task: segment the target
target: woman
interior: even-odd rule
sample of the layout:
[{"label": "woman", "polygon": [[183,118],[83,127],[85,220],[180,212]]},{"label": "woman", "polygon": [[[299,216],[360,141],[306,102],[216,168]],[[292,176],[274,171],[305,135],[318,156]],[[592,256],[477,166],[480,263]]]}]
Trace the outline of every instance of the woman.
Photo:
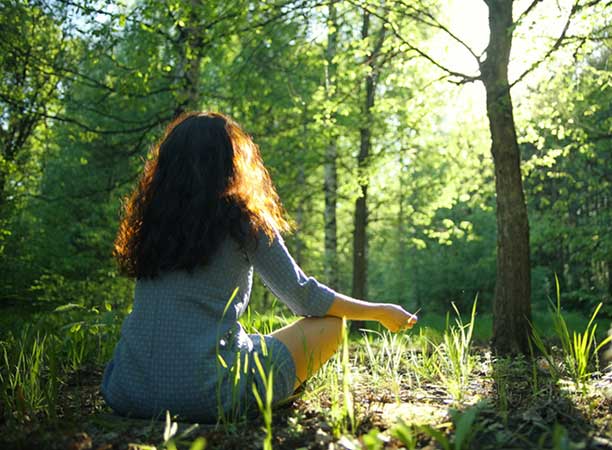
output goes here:
[{"label": "woman", "polygon": [[[125,320],[113,358],[106,368],[101,391],[108,404],[119,414],[141,417],[156,417],[168,410],[186,420],[214,422],[229,412],[245,412],[252,404],[252,383],[262,396],[266,378],[257,367],[257,359],[272,374],[274,402],[286,398],[337,350],[341,333],[341,317],[358,320],[377,320],[390,330],[395,331],[412,327],[417,318],[396,305],[365,302],[339,294],[303,273],[289,254],[280,233],[289,229],[280,201],[262,161],[257,147],[232,119],[219,113],[188,113],[171,122],[160,142],[153,149],[138,185],[127,202],[115,245],[115,254],[122,272],[136,278],[133,310]],[[267,336],[248,335],[237,321],[248,306],[254,268],[267,287],[298,315],[307,316]]]}]

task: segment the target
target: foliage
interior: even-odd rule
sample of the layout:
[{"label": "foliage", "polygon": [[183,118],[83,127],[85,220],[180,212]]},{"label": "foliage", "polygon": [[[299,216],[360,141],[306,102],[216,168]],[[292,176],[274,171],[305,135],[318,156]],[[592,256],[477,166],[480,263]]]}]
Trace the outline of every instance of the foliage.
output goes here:
[{"label": "foliage", "polygon": [[452,305],[457,317],[455,318],[456,326],[449,326],[449,316],[447,312],[446,325],[443,336],[443,342],[435,349],[440,355],[439,364],[435,366],[441,379],[444,381],[454,399],[460,400],[467,384],[474,367],[474,360],[470,353],[470,347],[472,343],[472,336],[475,322],[477,298],[473,302],[469,323],[464,324],[458,309],[453,303]]},{"label": "foliage", "polygon": [[[379,10],[376,2],[336,2],[338,17],[334,30],[327,19],[327,5],[306,1],[151,1],[7,1],[0,6],[0,292],[0,385],[5,421],[24,424],[36,417],[55,420],[62,391],[70,378],[108,361],[131,302],[133,281],[118,277],[111,255],[121,201],[136,181],[148,149],[174,114],[189,108],[224,110],[242,123],[258,144],[288,212],[298,228],[286,241],[305,272],[325,281],[323,163],[331,139],[337,147],[338,193],[338,291],[351,290],[353,210],[364,177],[368,179],[368,298],[401,303],[410,309],[423,308],[421,330],[408,336],[370,330],[357,344],[345,333],[342,350],[309,384],[303,397],[329,412],[325,419],[335,440],[346,436],[351,445],[378,448],[390,436],[412,449],[429,439],[458,450],[483,439],[478,423],[487,423],[489,410],[473,410],[465,398],[480,367],[472,346],[489,338],[496,271],[495,189],[488,128],[480,90],[469,84],[440,83],[438,70],[419,59],[408,43],[437,55],[445,24],[464,17],[450,13],[460,2],[424,1],[411,5],[431,12],[431,18],[392,0]],[[600,337],[612,314],[611,154],[612,106],[609,13],[593,14],[581,9],[556,57],[544,59],[526,85],[513,87],[531,237],[534,349],[544,354],[555,377],[592,387],[597,349],[606,343]],[[407,392],[432,392],[437,384],[464,411],[446,420],[455,430],[452,436],[432,422],[425,427],[389,424],[387,430],[369,430],[365,411],[376,402],[363,401],[363,383],[382,389],[394,403],[405,403]],[[247,331],[267,333],[288,321],[286,309],[256,280],[251,305],[242,322]],[[361,38],[365,7],[376,30],[389,21],[377,71],[376,103],[367,124],[361,111],[373,37]],[[497,416],[505,428],[488,433],[500,441],[526,444],[512,430],[514,385],[500,375],[496,373]],[[521,423],[546,447],[572,446],[571,424],[532,418]],[[542,55],[550,48],[533,39],[550,23],[523,20],[515,35],[513,65],[526,44]],[[557,390],[537,358],[525,370],[533,403]],[[356,167],[362,127],[371,129],[373,147],[364,169]],[[279,428],[266,393],[260,392],[267,434],[275,441]],[[332,31],[338,39],[332,80],[325,43]],[[478,294],[480,315],[460,318]],[[450,45],[443,62],[461,65]],[[159,446],[185,445],[179,433]],[[559,342],[561,357],[547,345],[551,336]],[[442,317],[451,307],[457,316],[454,325]],[[295,426],[304,429],[305,411],[298,411]],[[557,296],[548,315],[546,299]],[[559,291],[564,292],[564,312],[560,305]],[[536,13],[547,2],[534,2]]]},{"label": "foliage", "polygon": [[[2,17],[20,17],[9,24],[18,36],[25,29],[32,39],[3,41],[2,71],[11,83],[3,85],[4,129],[10,124],[26,129],[30,119],[36,120],[16,159],[4,158],[7,177],[0,229],[0,278],[3,300],[54,299],[63,292],[71,303],[116,295],[114,302],[129,302],[129,285],[116,276],[111,254],[121,200],[136,179],[148,148],[174,113],[189,107],[224,110],[242,122],[258,143],[288,211],[300,228],[287,242],[306,271],[319,275],[324,273],[322,164],[330,136],[335,136],[338,156],[338,254],[339,291],[349,291],[351,282],[352,206],[360,190],[355,158],[359,140],[362,81],[368,66],[362,62],[371,39],[360,38],[360,9],[349,3],[338,3],[336,66],[332,95],[325,89],[326,8],[287,4],[235,2],[223,9],[214,2],[204,2],[199,8],[184,0],[171,2],[165,10],[156,2],[141,0],[128,6],[109,1],[100,1],[97,9],[84,2],[48,4],[10,2]],[[486,122],[473,90],[432,82],[438,72],[423,64],[389,34],[381,50],[384,60],[377,75],[379,90],[372,115],[373,151],[367,164],[369,213],[368,288],[371,297],[444,312],[452,302],[464,309],[479,292],[483,312],[488,310],[495,282],[495,243],[494,188]],[[576,309],[585,311],[603,301],[602,314],[609,314],[609,195],[609,74],[605,42],[587,44],[577,56],[576,67],[562,64],[555,76],[541,82],[523,102],[522,127],[524,169],[531,224],[534,304],[543,306],[553,287],[552,272],[558,272],[563,290]],[[407,17],[388,12],[407,37],[425,45],[438,41],[434,32]],[[255,286],[254,297],[269,305],[260,285]],[[36,95],[37,89],[54,85],[53,93]],[[191,23],[201,25],[202,35],[192,35]],[[431,4],[431,12],[444,11],[443,4]],[[28,76],[19,84],[19,64]],[[27,111],[13,106],[33,102]]]},{"label": "foliage", "polygon": [[[603,304],[596,306],[587,325],[582,333],[574,331],[570,334],[566,320],[562,313],[560,300],[561,294],[558,279],[556,279],[556,304],[551,302],[550,313],[553,319],[555,333],[561,343],[564,369],[568,372],[572,380],[578,385],[584,388],[588,379],[592,376],[591,367],[599,352],[605,345],[612,341],[612,335],[597,343],[596,338],[597,323],[593,323]],[[533,335],[533,343],[545,356],[554,375],[558,378],[559,374],[552,356],[536,327],[532,325]]]},{"label": "foliage", "polygon": [[[254,448],[266,445],[283,448],[282,441],[288,439],[289,445],[334,442],[359,448],[392,448],[399,441],[408,448],[419,448],[431,441],[451,450],[521,446],[529,440],[544,448],[553,448],[558,444],[586,445],[585,425],[579,413],[566,410],[568,398],[585,413],[597,414],[596,404],[607,405],[597,377],[584,378],[585,390],[564,390],[567,384],[550,377],[539,368],[540,363],[534,360],[537,385],[535,389],[527,361],[513,359],[493,360],[479,347],[461,344],[469,341],[469,329],[477,327],[458,320],[456,327],[439,330],[441,337],[430,330],[394,335],[370,332],[361,341],[345,333],[341,350],[304,387],[299,400],[288,405],[271,405],[271,389],[259,392],[263,417],[257,420],[238,414],[216,429],[184,424],[168,413],[165,424],[117,418],[113,427],[95,435],[96,443],[122,434],[123,429],[137,429],[145,424],[148,432],[134,448],[203,448],[208,440],[211,447],[236,441],[239,448]],[[105,346],[112,349],[120,331],[122,312],[110,327],[102,326],[98,313],[73,304],[59,307],[54,321],[39,321],[16,335],[6,336],[0,344],[0,391],[5,421],[0,421],[0,435],[21,436],[36,423],[52,420],[56,427],[75,426],[65,423],[70,414],[78,418],[77,423],[91,420],[87,430],[94,430],[109,420],[108,409],[102,402],[68,403],[87,390],[87,372],[102,366]],[[460,397],[448,399],[455,382],[447,372],[453,365],[444,335],[458,337],[457,333],[465,337],[456,341],[474,363],[474,371],[486,370],[476,377],[473,372]],[[561,364],[565,360],[551,353],[552,364]],[[99,377],[94,377],[92,387],[98,392]],[[604,429],[592,423],[589,433]],[[568,413],[573,422],[558,422]],[[560,381],[565,381],[569,373],[559,372]],[[265,367],[259,369],[268,381]],[[471,323],[480,320],[472,315]],[[391,383],[390,375],[398,378]]]},{"label": "foliage", "polygon": [[[54,418],[58,386],[57,381],[57,347],[53,345],[52,339],[38,333],[34,334],[31,329],[25,328],[19,337],[9,336],[7,340],[2,343],[2,351],[0,355],[5,369],[0,375],[0,385],[2,400],[8,410],[15,414],[14,419],[24,421],[36,414],[43,412],[49,416]],[[44,373],[48,367],[50,373]]]},{"label": "foliage", "polygon": [[[612,250],[610,228],[611,220],[609,204],[610,180],[610,132],[612,125],[609,118],[611,112],[609,99],[612,92],[609,82],[611,78],[609,40],[598,44],[588,44],[584,55],[578,55],[574,64],[565,67],[540,85],[538,90],[531,95],[535,106],[534,113],[525,127],[524,144],[526,187],[532,220],[533,240],[532,244],[536,264],[550,267],[558,276],[568,307],[588,311],[601,302],[605,305],[603,311],[609,315],[610,295],[609,256]],[[547,276],[548,296],[554,295],[554,282],[550,269]]]}]

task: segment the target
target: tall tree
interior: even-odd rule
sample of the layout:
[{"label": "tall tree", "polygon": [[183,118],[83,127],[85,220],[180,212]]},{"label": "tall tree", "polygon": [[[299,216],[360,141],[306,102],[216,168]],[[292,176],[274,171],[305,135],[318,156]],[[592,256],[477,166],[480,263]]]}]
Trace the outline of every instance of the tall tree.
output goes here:
[{"label": "tall tree", "polygon": [[356,298],[367,298],[367,255],[368,241],[367,236],[368,208],[367,204],[368,194],[369,172],[368,168],[372,147],[373,110],[377,83],[381,62],[379,58],[386,34],[385,27],[382,23],[376,33],[371,33],[371,15],[367,10],[363,10],[362,21],[361,38],[369,45],[365,61],[366,68],[363,81],[363,93],[360,126],[359,132],[360,136],[360,145],[357,160],[358,186],[360,190],[359,195],[355,201],[354,214],[353,253],[353,267],[352,296]]},{"label": "tall tree", "polygon": [[[8,213],[5,206],[8,196],[7,191],[11,175],[19,177],[25,159],[21,154],[35,130],[44,120],[48,110],[54,106],[59,94],[58,86],[60,78],[54,68],[62,65],[70,52],[70,41],[61,28],[62,17],[56,17],[38,5],[25,4],[21,2],[6,2],[0,10],[0,27],[1,31],[0,46],[0,71],[1,75],[0,94],[0,219]],[[20,180],[12,180],[12,186],[21,184]]]},{"label": "tall tree", "polygon": [[[458,84],[481,81],[486,89],[486,103],[491,139],[491,151],[493,158],[496,188],[497,246],[497,270],[495,294],[493,304],[494,315],[493,328],[493,347],[499,354],[527,352],[531,313],[531,290],[529,230],[520,166],[520,155],[510,93],[510,88],[521,81],[564,43],[571,22],[579,12],[599,4],[600,0],[576,0],[571,7],[561,32],[546,53],[512,82],[508,78],[508,68],[514,31],[538,5],[539,1],[535,0],[514,19],[513,14],[513,0],[483,0],[488,7],[489,42],[484,52],[480,55],[439,20],[431,5],[424,1],[408,4],[403,3],[397,14],[445,33],[450,41],[460,46],[471,55],[478,64],[479,74],[469,75],[453,69],[444,62],[433,57],[418,43],[407,37],[398,26],[397,21],[386,20],[393,33],[406,47],[445,73],[445,77]],[[362,6],[372,13],[384,18],[374,7]]]},{"label": "tall tree", "polygon": [[[324,217],[325,239],[325,260],[326,282],[338,289],[338,266],[337,243],[337,189],[338,185],[337,164],[337,133],[335,124],[333,119],[335,115],[330,112],[328,120],[331,124],[328,128],[328,141],[325,152],[324,171],[324,188],[325,202]],[[332,104],[336,95],[336,80],[337,65],[334,59],[337,52],[338,25],[335,1],[331,1],[328,6],[328,13],[327,22],[328,32],[325,56],[325,92],[328,105]]]},{"label": "tall tree", "polygon": [[491,151],[494,161],[497,207],[496,211],[497,223],[497,269],[493,315],[493,346],[500,353],[528,352],[529,321],[531,317],[531,276],[528,217],[523,189],[520,162],[520,154],[515,127],[508,75],[508,70],[514,25],[512,13],[513,0],[484,0],[489,9],[489,25],[490,35],[486,58],[481,64],[481,78],[486,90],[486,102],[491,138]]}]

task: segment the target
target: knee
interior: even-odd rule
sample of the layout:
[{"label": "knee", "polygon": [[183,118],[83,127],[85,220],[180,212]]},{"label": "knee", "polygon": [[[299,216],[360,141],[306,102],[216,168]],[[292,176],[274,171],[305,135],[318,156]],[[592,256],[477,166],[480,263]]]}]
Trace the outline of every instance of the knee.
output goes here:
[{"label": "knee", "polygon": [[328,339],[339,340],[342,333],[342,324],[343,322],[341,318],[329,316],[323,317],[316,317],[304,318],[300,324],[303,331],[309,330],[315,335],[326,336]]},{"label": "knee", "polygon": [[[343,319],[336,317],[326,317],[326,320],[329,320],[328,325],[331,330],[337,344],[340,345],[342,339],[343,325]],[[348,334],[348,329],[346,331]]]},{"label": "knee", "polygon": [[339,333],[342,331],[343,321],[341,318],[328,316],[323,318],[326,322],[326,324],[329,328],[338,332]]},{"label": "knee", "polygon": [[329,316],[327,316],[320,319],[322,327],[326,330],[326,334],[333,340],[339,344],[342,336],[343,321],[341,318]]},{"label": "knee", "polygon": [[340,332],[342,328],[342,319],[337,317],[329,316],[322,317],[312,317],[304,319],[306,321],[314,325],[318,326],[322,329],[329,331],[336,331]]}]

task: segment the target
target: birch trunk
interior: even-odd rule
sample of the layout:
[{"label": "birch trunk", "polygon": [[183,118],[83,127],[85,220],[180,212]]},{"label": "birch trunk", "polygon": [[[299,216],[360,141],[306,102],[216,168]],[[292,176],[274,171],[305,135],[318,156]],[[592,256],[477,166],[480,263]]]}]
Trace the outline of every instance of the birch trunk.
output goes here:
[{"label": "birch trunk", "polygon": [[[337,134],[335,130],[335,122],[330,125],[329,139],[325,154],[324,173],[324,183],[325,205],[324,214],[325,244],[325,274],[327,283],[334,288],[338,288],[337,230],[337,168],[336,164],[337,156]],[[337,12],[333,0],[328,6],[328,23],[331,28],[328,37],[326,52],[326,75],[325,79],[326,97],[329,103],[335,98],[336,64],[333,60],[337,51]]]}]

